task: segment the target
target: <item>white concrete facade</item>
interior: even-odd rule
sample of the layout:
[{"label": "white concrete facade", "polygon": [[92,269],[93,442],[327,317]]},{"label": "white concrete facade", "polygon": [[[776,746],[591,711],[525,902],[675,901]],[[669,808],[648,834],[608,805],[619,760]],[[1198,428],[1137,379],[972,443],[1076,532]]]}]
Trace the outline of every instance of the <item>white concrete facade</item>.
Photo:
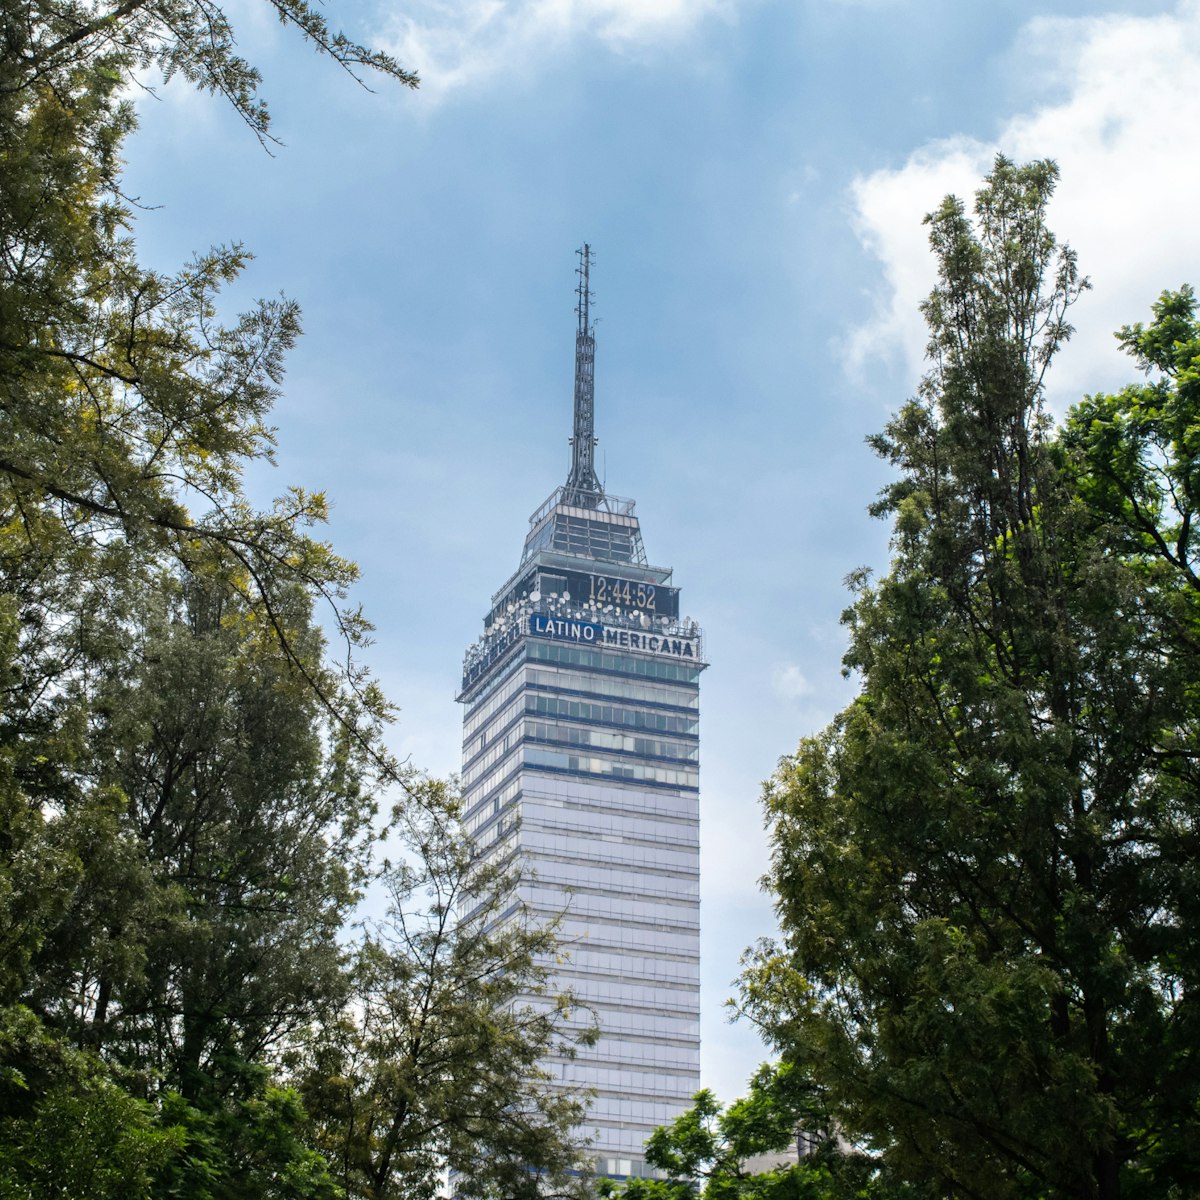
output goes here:
[{"label": "white concrete facade", "polygon": [[523,877],[515,900],[533,919],[558,920],[567,958],[554,967],[558,986],[573,991],[598,1019],[602,1035],[595,1046],[545,1065],[561,1085],[595,1092],[585,1129],[600,1171],[617,1177],[644,1174],[643,1142],[652,1130],[678,1116],[699,1086],[699,945],[698,734],[701,639],[695,624],[680,619],[670,571],[646,565],[632,503],[602,498],[586,513],[553,497],[534,516],[521,567],[495,596],[483,637],[468,653],[463,683],[465,812],[469,831],[490,856],[517,852]]}]

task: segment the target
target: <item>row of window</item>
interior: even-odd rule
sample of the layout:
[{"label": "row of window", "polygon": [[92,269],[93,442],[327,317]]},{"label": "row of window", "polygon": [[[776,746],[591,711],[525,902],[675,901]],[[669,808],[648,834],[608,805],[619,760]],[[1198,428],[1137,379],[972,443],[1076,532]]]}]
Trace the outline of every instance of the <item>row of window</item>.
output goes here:
[{"label": "row of window", "polygon": [[[540,831],[527,831],[523,839],[523,850],[533,859],[552,857],[579,867],[592,863],[610,863],[631,871],[654,870],[667,877],[699,876],[697,857],[694,851],[676,852],[664,848],[622,843],[618,841],[599,841],[587,846],[579,838],[553,835]],[[533,862],[534,870],[541,871],[540,863]]]},{"label": "row of window", "polygon": [[546,884],[545,880],[539,878],[529,888],[525,898],[528,903],[548,912],[565,911],[578,920],[612,920],[665,932],[697,934],[699,929],[699,901],[693,896],[685,903],[670,905],[642,898],[617,899],[593,896],[584,891],[569,892]]},{"label": "row of window", "polygon": [[[573,872],[546,872],[550,864],[541,864],[535,878],[529,878],[521,894],[527,903],[540,904],[543,895],[551,906],[556,906],[555,898],[567,897],[571,904],[604,906],[614,912],[638,914],[654,923],[682,927],[696,924],[699,899],[694,872],[685,871],[650,877],[606,864],[586,865]],[[663,844],[664,850],[673,848]]]},{"label": "row of window", "polygon": [[489,816],[505,808],[521,794],[521,781],[519,777],[509,781],[504,787],[489,795],[483,788],[476,789],[477,794],[487,798],[480,802],[476,802],[469,810],[469,821],[480,816],[484,819],[475,822],[476,828]]},{"label": "row of window", "polygon": [[641,1177],[645,1167],[644,1161],[615,1157],[599,1157],[595,1160],[597,1174],[612,1177],[624,1178],[633,1175],[635,1162],[638,1168],[637,1176]]},{"label": "row of window", "polygon": [[547,715],[674,734],[697,736],[699,723],[697,717],[630,708],[609,703],[599,703],[535,693],[530,693],[526,698],[526,711]]},{"label": "row of window", "polygon": [[502,819],[472,836],[477,848],[482,851],[496,845],[493,862],[517,851],[516,833],[517,829],[514,821]]},{"label": "row of window", "polygon": [[613,981],[608,975],[586,974],[575,971],[569,964],[556,972],[556,981],[564,987],[568,987],[585,1002],[597,1006],[602,1016],[608,1009],[630,1005],[642,1008],[655,1008],[663,1012],[690,1014],[697,1023],[699,1019],[699,982],[660,981],[654,984]]},{"label": "row of window", "polygon": [[621,1032],[629,1033],[637,1031],[619,1031],[613,1028],[604,1015],[600,1013],[600,1021],[603,1033],[595,1048],[589,1051],[589,1056],[606,1065],[616,1067],[623,1066],[658,1072],[682,1073],[698,1071],[700,1055],[698,1033],[690,1037],[682,1037],[677,1033],[668,1033],[665,1042],[647,1037],[626,1039],[619,1036]]},{"label": "row of window", "polygon": [[[469,793],[477,782],[526,736],[562,745],[584,746],[653,758],[662,758],[691,763],[698,762],[699,751],[697,743],[645,737],[605,730],[599,730],[560,722],[532,721],[513,725],[466,765],[462,777],[462,785]],[[482,747],[485,734],[481,734],[474,742]],[[621,772],[624,777],[640,777]]]},{"label": "row of window", "polygon": [[649,820],[632,820],[626,816],[562,809],[548,814],[531,805],[523,806],[522,818],[528,829],[562,833],[575,836],[585,845],[593,840],[620,841],[629,844],[640,844],[668,850],[699,850],[698,826]]},{"label": "row of window", "polygon": [[556,782],[550,792],[544,779],[531,778],[527,781],[526,794],[530,801],[547,808],[570,808],[583,812],[605,812],[634,819],[642,819],[648,816],[671,821],[698,822],[699,798],[690,794],[631,793],[625,788],[593,780],[573,780]]},{"label": "row of window", "polygon": [[[546,694],[533,689],[522,697],[523,672],[518,672],[496,693],[470,713],[464,725],[463,761],[465,769],[464,784],[477,777],[473,760],[500,731],[505,731],[523,710],[545,715],[625,725],[635,728],[696,736],[699,719],[694,715],[662,712]],[[666,702],[696,708],[696,694],[640,684],[629,684],[606,681],[605,691],[645,703]],[[595,692],[596,680],[566,672],[554,672],[548,682],[546,672],[530,670],[530,683],[553,687],[580,684]]]},{"label": "row of window", "polygon": [[[514,780],[504,788],[471,806],[464,821],[466,832],[473,835],[503,812],[512,820],[519,815],[532,829],[541,828],[569,831],[583,837],[607,834],[620,835],[669,847],[698,847],[698,819],[694,814],[677,818],[654,809],[644,811],[546,803],[545,799],[536,795],[529,796],[519,810],[512,804],[520,795],[520,780]],[[609,890],[622,897],[633,895],[648,897],[660,895],[673,899],[680,895],[679,887],[664,891],[655,878],[641,875],[614,875],[611,869],[593,873],[572,871],[561,880],[566,886]]]},{"label": "row of window", "polygon": [[[621,1175],[643,1176],[658,1178],[664,1177],[647,1165],[642,1158],[647,1132],[642,1129],[638,1126],[632,1126],[628,1129],[604,1129],[598,1131],[590,1146],[601,1174],[618,1174],[613,1170],[606,1169],[605,1164],[631,1162],[633,1172],[621,1171]],[[595,1127],[588,1124],[584,1128],[592,1131]]]},{"label": "row of window", "polygon": [[[522,668],[526,659],[645,677],[698,686],[700,667],[664,658],[645,658],[601,650],[556,644],[551,642],[530,641],[506,672],[473,701],[464,722],[464,739],[469,740],[483,724],[517,692],[526,673]],[[628,698],[645,699],[651,702],[698,707],[696,695],[682,701],[672,690],[664,694]],[[593,677],[583,676],[579,690],[596,693],[598,681]],[[613,685],[613,681],[605,680],[602,687],[605,694],[621,695]]]},{"label": "row of window", "polygon": [[663,980],[687,983],[700,981],[698,963],[695,959],[684,960],[660,959],[646,955],[622,954],[592,951],[573,947],[570,959],[578,971],[602,971],[624,978],[634,978],[647,981]]},{"label": "row of window", "polygon": [[605,974],[577,971],[568,963],[563,966],[561,987],[567,988],[606,1020],[605,1014],[628,1014],[634,1023],[646,1020],[658,1012],[674,1019],[690,1022],[698,1028],[700,1007],[698,987],[694,984],[669,981],[616,980]]},{"label": "row of window", "polygon": [[666,758],[689,762],[698,762],[699,749],[697,744],[596,729],[555,721],[526,721],[525,726],[526,736],[565,745],[586,746],[655,758]]},{"label": "row of window", "polygon": [[[669,1103],[673,1101],[688,1101],[699,1084],[698,1070],[689,1067],[686,1074],[676,1075],[650,1068],[644,1071],[631,1070],[626,1066],[602,1067],[581,1057],[576,1060],[572,1082],[579,1086],[591,1089],[619,1092],[635,1103],[632,1097],[641,1095],[643,1103]],[[600,1115],[593,1110],[593,1117]]]},{"label": "row of window", "polygon": [[524,673],[518,661],[516,668],[493,690],[488,693],[486,699],[478,699],[469,706],[464,721],[464,741],[469,740],[485,721],[513,697],[524,684]]},{"label": "row of window", "polygon": [[515,820],[510,816],[501,817],[488,826],[482,819],[471,823],[477,826],[473,829],[468,826],[468,830],[478,850],[485,850],[510,835],[515,837],[517,829]]},{"label": "row of window", "polygon": [[[673,1121],[686,1106],[688,1097],[681,1098],[681,1102],[656,1102],[652,1100],[632,1099],[619,1095],[601,1094],[596,1097],[589,1109],[587,1125],[628,1121],[648,1125],[655,1128]],[[564,1082],[571,1085],[577,1083],[571,1070],[571,1065],[567,1064]]]},{"label": "row of window", "polygon": [[524,752],[524,762],[531,766],[591,774],[658,785],[699,790],[698,770],[693,769],[677,769],[582,754],[574,754],[537,747],[527,747]]},{"label": "row of window", "polygon": [[[492,767],[489,772],[473,783],[470,788],[469,804],[475,796],[491,798],[494,790],[510,776],[514,776],[506,786],[519,788],[519,771],[523,758],[519,755],[502,756],[499,763]],[[474,811],[474,802],[469,811]]]},{"label": "row of window", "polygon": [[697,962],[699,958],[699,941],[697,932],[657,932],[651,929],[632,929],[609,925],[590,924],[584,921],[567,919],[559,926],[558,935],[562,952],[575,957],[586,952],[609,955],[621,955],[629,953],[645,954],[661,961]]},{"label": "row of window", "polygon": [[510,824],[515,821],[519,813],[519,808],[511,801],[507,804],[502,804],[499,793],[489,801],[474,808],[464,822],[465,828],[467,833],[474,836],[486,825],[503,812]]},{"label": "row of window", "polygon": [[522,725],[518,724],[509,729],[502,738],[497,739],[487,751],[475,759],[463,772],[461,782],[464,790],[469,790],[473,784],[522,741],[523,732]]},{"label": "row of window", "polygon": [[576,902],[595,896],[598,902],[621,904],[626,900],[632,904],[674,902],[665,909],[694,914],[699,901],[698,883],[693,875],[673,877],[659,873],[652,874],[622,870],[612,866],[568,866],[548,861],[539,867],[537,883],[551,890],[575,889]]},{"label": "row of window", "polygon": [[613,678],[599,679],[594,675],[562,669],[529,667],[526,671],[526,681],[533,686],[539,686],[557,692],[564,689],[592,696],[598,699],[626,699],[669,706],[680,709],[699,709],[699,688],[692,689],[664,684],[638,683]]},{"label": "row of window", "polygon": [[549,642],[531,641],[526,649],[527,659],[559,663],[570,666],[583,666],[588,668],[698,685],[700,670],[697,666],[664,658],[648,658]]},{"label": "row of window", "polygon": [[681,1016],[628,1011],[605,1010],[597,1014],[603,1036],[629,1040],[630,1046],[640,1046],[640,1053],[645,1057],[657,1059],[660,1052],[669,1058],[683,1062],[698,1062],[699,1022],[695,1016]]},{"label": "row of window", "polygon": [[517,720],[525,707],[524,697],[518,693],[515,697],[509,697],[507,703],[492,715],[482,726],[475,726],[477,732],[463,743],[463,759],[464,767],[470,763],[473,757]]},{"label": "row of window", "polygon": [[[468,742],[487,721],[517,693],[526,675],[523,665],[527,659],[677,682],[697,686],[700,668],[695,665],[664,658],[644,658],[616,652],[537,641],[531,641],[524,647],[504,674],[492,681],[472,703],[464,721],[464,743]],[[604,680],[602,694],[696,708],[699,700],[695,694],[682,698],[673,690],[640,696],[624,693],[613,681]],[[579,690],[595,693],[599,682],[594,677],[582,676],[577,683]]]}]

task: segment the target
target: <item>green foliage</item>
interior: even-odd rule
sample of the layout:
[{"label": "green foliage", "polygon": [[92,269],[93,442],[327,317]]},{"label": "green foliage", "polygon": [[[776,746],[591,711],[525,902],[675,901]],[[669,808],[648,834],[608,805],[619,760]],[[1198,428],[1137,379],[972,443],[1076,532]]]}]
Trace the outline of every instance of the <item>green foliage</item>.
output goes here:
[{"label": "green foliage", "polygon": [[[133,219],[120,189],[120,146],[135,124],[124,89],[150,67],[225,97],[260,138],[270,137],[257,71],[239,55],[226,12],[196,0],[124,0],[115,4],[0,1],[0,1075],[0,1197],[289,1197],[427,1195],[447,1159],[471,1188],[521,1194],[564,1176],[577,1157],[567,1132],[581,1111],[570,1098],[537,1096],[526,1073],[549,1046],[588,1034],[541,994],[549,932],[453,924],[453,905],[469,885],[495,909],[500,882],[471,861],[448,794],[389,757],[380,738],[391,709],[354,657],[371,628],[345,597],[357,569],[312,532],[326,517],[325,497],[291,487],[266,511],[254,511],[241,488],[247,463],[272,457],[270,414],[300,319],[294,303],[267,300],[229,320],[220,299],[249,257],[239,245],[201,253],[176,272],[147,272],[136,259]],[[390,930],[357,937],[353,908],[372,879],[376,795],[398,787],[421,867],[390,873],[396,907]],[[363,68],[414,86],[396,62],[337,33],[307,0],[269,0],[275,15],[352,74]],[[347,653],[330,655],[316,622],[319,610]]]},{"label": "green foliage", "polygon": [[[31,3],[5,3],[4,89],[34,85],[98,63],[116,80],[129,72],[155,66],[167,81],[176,74],[204,91],[223,97],[261,138],[268,135],[270,120],[266,105],[259,95],[260,73],[236,52],[237,39],[227,12],[221,6],[189,0],[127,0],[101,8],[82,0],[53,4],[37,0]],[[406,86],[415,87],[419,79],[384,52],[367,48],[329,26],[322,13],[304,0],[266,0],[281,23],[297,29],[303,38],[357,79],[364,68]]]},{"label": "green foliage", "polygon": [[[1194,292],[1187,286],[1176,292],[1165,292],[1154,307],[1154,322],[1148,330],[1140,324],[1124,328],[1117,337],[1145,373],[1158,375],[1152,381],[1128,387],[1115,396],[1090,396],[1071,413],[1064,435],[1065,446],[1078,458],[1080,492],[1095,520],[1105,522],[1105,533],[1128,560],[1158,584],[1156,591],[1175,596],[1181,605],[1191,605],[1200,584],[1194,572],[1197,534],[1193,527],[1200,494],[1200,430],[1200,349]],[[1190,620],[1190,611],[1181,607],[1175,615],[1182,621]]]},{"label": "green foliage", "polygon": [[[361,787],[366,765],[341,730],[322,728],[320,706],[269,637],[258,636],[241,600],[195,580],[182,589],[163,578],[159,595],[134,635],[137,667],[123,663],[96,683],[91,748],[96,779],[124,799],[123,833],[138,849],[144,877],[114,854],[77,894],[72,918],[61,925],[40,983],[41,1006],[77,1038],[156,1078],[190,1098],[237,1088],[235,1063],[259,1061],[266,1051],[339,1004],[343,993],[341,931],[350,916],[366,861],[373,800]],[[314,662],[319,659],[321,639],[309,623],[307,596],[294,595],[288,622]],[[128,940],[137,953],[121,959],[113,950]]]},{"label": "green foliage", "polygon": [[[128,654],[90,666],[87,716],[73,762],[73,787],[50,806],[24,801],[4,861],[11,894],[35,917],[15,927],[23,936],[9,957],[7,1016],[19,1034],[0,1045],[0,1066],[10,1086],[8,1121],[0,1130],[0,1154],[23,1186],[48,1195],[333,1196],[324,1162],[308,1143],[308,1120],[294,1094],[274,1085],[284,1047],[340,1006],[346,993],[345,952],[339,940],[357,896],[356,879],[365,869],[371,797],[362,790],[363,756],[336,726],[323,746],[319,704],[269,636],[250,636],[241,599],[195,579],[184,589],[165,575],[127,622]],[[297,592],[288,620],[316,660],[321,640],[307,623],[308,598]],[[105,1154],[87,1148],[99,1138]]]},{"label": "green foliage", "polygon": [[1065,314],[1086,284],[1044,224],[1055,168],[997,161],[970,218],[952,198],[929,218],[940,282],[925,306],[932,365],[919,393],[872,443],[900,472],[874,509],[895,519],[891,571],[876,584],[857,577],[846,666],[862,677],[861,695],[820,735],[805,740],[765,790],[782,944],[763,944],[749,961],[742,1005],[823,1088],[847,1137],[879,1150],[889,1171],[939,1195],[990,1197],[1160,1195],[1197,1186],[1194,971],[1196,686],[1189,508],[1196,332],[1189,291],[1163,297],[1153,328],[1125,330],[1121,340],[1164,378],[1115,398],[1090,398],[1057,433],[1042,412],[1042,378],[1069,329]]},{"label": "green foliage", "polygon": [[[307,658],[287,622],[287,596],[296,586],[327,603],[339,637],[360,646],[370,627],[344,597],[357,569],[310,532],[328,515],[325,496],[290,487],[266,512],[252,510],[242,492],[245,464],[272,456],[269,410],[279,393],[284,357],[299,335],[299,310],[285,299],[260,302],[232,321],[221,321],[220,294],[249,259],[241,246],[211,248],[174,273],[147,272],[136,260],[131,217],[120,190],[120,145],[134,125],[132,109],[118,97],[129,73],[153,63],[227,96],[258,132],[266,133],[266,113],[254,96],[257,76],[234,52],[232,33],[220,8],[184,0],[130,0],[107,11],[89,5],[4,2],[6,51],[0,76],[0,545],[1,589],[15,598],[24,636],[22,674],[31,695],[64,694],[63,682],[46,673],[67,669],[60,636],[76,651],[81,633],[98,642],[121,622],[102,586],[142,576],[146,588],[163,566],[224,581],[273,635],[331,717],[351,729],[385,774],[404,776],[379,748],[379,726],[388,711],[377,689],[352,661],[332,679]],[[360,64],[403,77],[393,63],[332,33],[305,3],[275,3],[279,16],[348,68]]]},{"label": "green foliage", "polygon": [[227,1102],[215,1108],[199,1109],[172,1092],[164,1097],[159,1118],[179,1147],[156,1176],[152,1194],[187,1200],[234,1200],[245,1196],[271,1200],[336,1200],[344,1194],[333,1183],[324,1159],[306,1143],[307,1116],[295,1092],[265,1084],[265,1072],[258,1071],[259,1081],[245,1099]]},{"label": "green foliage", "polygon": [[668,1126],[658,1128],[646,1143],[647,1161],[665,1177],[654,1179],[631,1179],[620,1185],[611,1180],[599,1180],[598,1194],[623,1200],[901,1200],[911,1194],[885,1177],[881,1163],[844,1145],[833,1126],[822,1093],[800,1069],[789,1063],[762,1066],[751,1079],[748,1095],[724,1108],[707,1088],[695,1094],[692,1106]]},{"label": "green foliage", "polygon": [[110,1078],[103,1065],[91,1055],[73,1049],[46,1030],[34,1013],[20,1006],[0,1007],[0,1196],[7,1200],[56,1200],[66,1195],[84,1200],[112,1200],[151,1196],[151,1177],[181,1148],[176,1132],[157,1126],[151,1106],[135,1098]]},{"label": "green foliage", "polygon": [[443,1163],[454,1172],[457,1196],[533,1198],[578,1191],[588,1166],[572,1131],[585,1112],[579,1098],[538,1086],[547,1077],[539,1061],[549,1053],[570,1053],[596,1036],[589,1014],[575,1009],[571,995],[546,993],[555,946],[554,930],[509,912],[516,881],[511,869],[482,861],[447,809],[453,810],[441,785],[430,783],[424,806],[402,815],[412,856],[387,870],[383,880],[391,897],[386,919],[367,932],[358,952],[350,1001],[339,1026],[323,1030],[311,1048],[311,1063],[302,1078],[301,1093],[318,1120],[319,1138],[346,1193],[374,1198],[435,1196]]}]

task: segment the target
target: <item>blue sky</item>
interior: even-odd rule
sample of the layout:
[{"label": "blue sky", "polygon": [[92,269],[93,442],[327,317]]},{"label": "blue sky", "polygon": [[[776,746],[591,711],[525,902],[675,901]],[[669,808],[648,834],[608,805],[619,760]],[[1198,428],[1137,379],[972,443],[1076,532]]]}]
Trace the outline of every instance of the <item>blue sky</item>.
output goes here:
[{"label": "blue sky", "polygon": [[887,529],[864,512],[886,474],[863,444],[919,381],[924,340],[917,306],[933,280],[920,219],[948,190],[969,196],[998,149],[1015,158],[1055,157],[1063,172],[1052,220],[1095,284],[1075,311],[1076,336],[1049,380],[1053,407],[1133,378],[1110,333],[1145,316],[1160,290],[1199,279],[1200,4],[889,0],[417,0],[413,4],[330,3],[329,17],[358,39],[388,46],[425,81],[415,94],[380,84],[370,94],[300,46],[255,0],[231,6],[243,51],[260,66],[283,147],[270,158],[221,103],[173,82],[139,103],[141,128],[128,147],[127,189],[144,204],[137,235],[146,261],[168,269],[209,244],[243,241],[257,256],[229,303],[282,292],[302,303],[305,329],[278,408],[279,468],[250,480],[259,500],[295,483],[330,493],[333,544],[362,565],[359,598],[378,628],[368,660],[401,710],[393,747],[436,775],[457,769],[461,717],[453,699],[464,647],[478,635],[490,595],[516,566],[529,514],[566,476],[572,398],[574,249],[587,239],[595,249],[598,453],[610,493],[636,498],[650,560],[674,567],[686,610],[703,624],[712,665],[702,686],[703,1071],[706,1083],[732,1098],[764,1053],[748,1027],[727,1025],[723,1008],[744,946],[772,929],[758,797],[777,760],[849,701],[855,684],[841,678],[843,577],[858,565],[887,568]]}]

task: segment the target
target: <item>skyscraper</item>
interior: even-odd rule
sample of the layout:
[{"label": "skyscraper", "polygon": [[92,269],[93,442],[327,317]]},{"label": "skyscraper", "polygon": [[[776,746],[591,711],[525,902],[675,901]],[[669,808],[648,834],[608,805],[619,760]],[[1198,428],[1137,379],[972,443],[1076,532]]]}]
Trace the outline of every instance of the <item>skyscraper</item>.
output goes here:
[{"label": "skyscraper", "polygon": [[700,629],[680,614],[680,594],[669,569],[649,565],[633,503],[606,494],[594,468],[594,339],[589,317],[590,250],[580,250],[572,459],[568,479],[533,513],[518,569],[494,594],[481,637],[467,650],[460,699],[464,704],[463,780],[467,829],[489,856],[517,854],[522,876],[513,904],[535,920],[561,919],[560,933],[569,959],[556,968],[556,979],[595,1011],[602,1034],[595,1046],[545,1064],[557,1086],[594,1090],[595,1098],[585,1128],[600,1172],[619,1177],[646,1173],[642,1147],[650,1131],[681,1113],[699,1084],[698,684],[704,661]]}]

